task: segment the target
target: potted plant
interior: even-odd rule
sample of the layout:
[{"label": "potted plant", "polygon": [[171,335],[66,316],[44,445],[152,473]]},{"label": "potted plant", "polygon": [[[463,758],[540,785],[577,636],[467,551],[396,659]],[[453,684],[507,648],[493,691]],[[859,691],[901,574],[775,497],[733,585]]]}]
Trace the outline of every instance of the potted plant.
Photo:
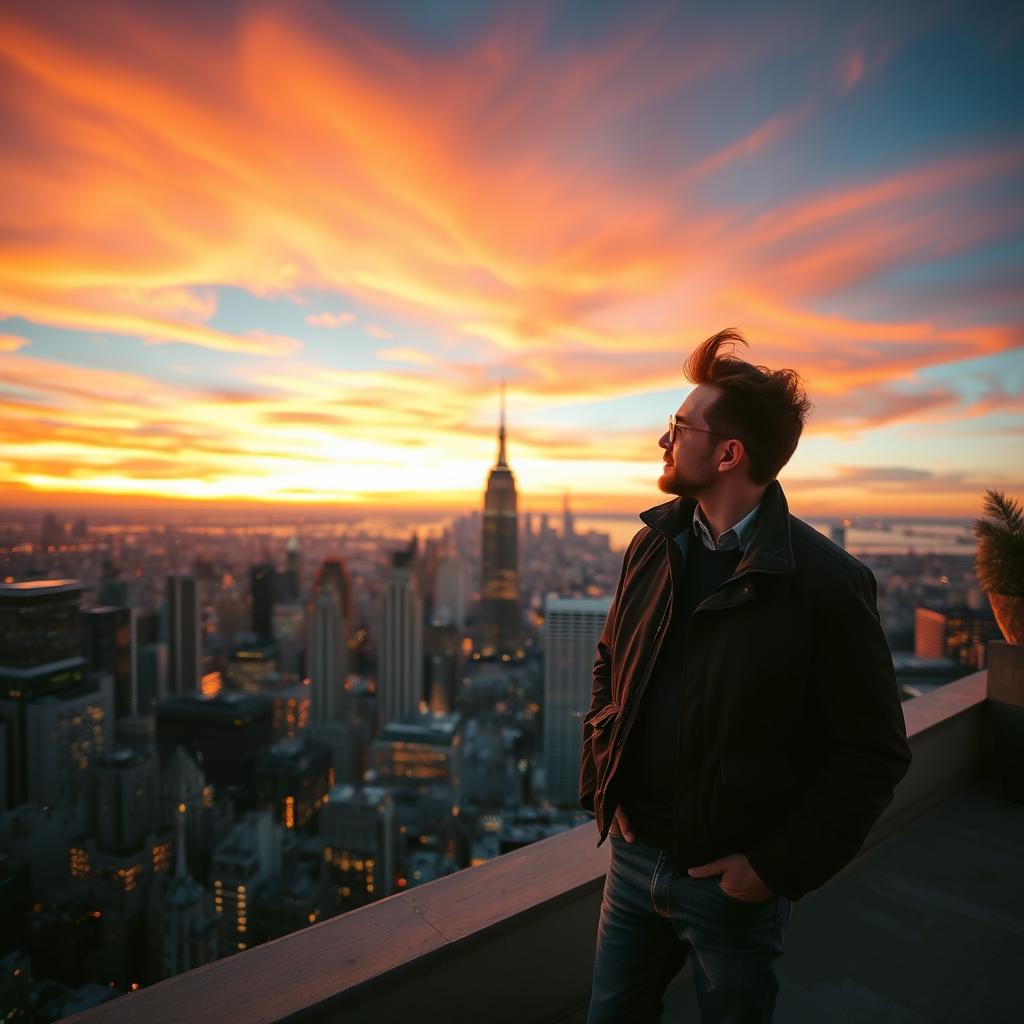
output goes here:
[{"label": "potted plant", "polygon": [[974,528],[978,543],[976,562],[977,578],[987,593],[997,622],[1007,644],[992,641],[988,647],[987,706],[992,732],[995,761],[1004,797],[1024,805],[1024,645],[1024,515],[1018,503],[1000,491],[987,490],[984,503],[985,517],[977,519]]},{"label": "potted plant", "polygon": [[976,520],[974,530],[978,542],[976,564],[977,577],[982,588],[986,591],[998,625],[1007,642],[1013,644],[1024,644],[1024,515],[1018,502],[1007,497],[1003,492],[991,489],[986,491],[984,506],[985,517]]}]

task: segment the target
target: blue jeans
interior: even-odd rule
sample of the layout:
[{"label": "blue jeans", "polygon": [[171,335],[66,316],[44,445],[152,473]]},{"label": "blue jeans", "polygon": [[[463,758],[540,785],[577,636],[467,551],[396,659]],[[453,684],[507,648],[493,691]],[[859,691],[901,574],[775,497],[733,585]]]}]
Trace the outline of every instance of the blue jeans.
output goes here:
[{"label": "blue jeans", "polygon": [[693,951],[693,973],[702,1024],[763,1024],[772,1020],[778,987],[774,961],[782,954],[784,932],[791,914],[791,900],[781,896],[754,902],[736,900],[723,892],[716,878],[696,878],[674,872],[669,854],[639,840],[629,845],[620,835],[610,833],[611,859],[602,902],[588,1024],[660,1022],[663,992]]}]

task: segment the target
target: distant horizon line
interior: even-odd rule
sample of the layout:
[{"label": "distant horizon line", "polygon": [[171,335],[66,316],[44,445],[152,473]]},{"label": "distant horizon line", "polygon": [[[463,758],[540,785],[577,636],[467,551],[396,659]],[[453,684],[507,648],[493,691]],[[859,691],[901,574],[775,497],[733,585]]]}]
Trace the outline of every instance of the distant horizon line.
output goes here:
[{"label": "distant horizon line", "polygon": [[[477,508],[447,506],[410,511],[397,506],[351,506],[291,505],[263,502],[239,504],[186,500],[173,503],[117,507],[109,505],[90,507],[63,505],[25,505],[0,511],[0,526],[17,522],[29,516],[62,515],[70,519],[100,519],[107,521],[118,518],[176,518],[186,515],[207,520],[226,515],[250,524],[254,520],[266,519],[321,523],[328,520],[357,522],[364,519],[387,518],[414,523],[452,517],[460,517],[482,512]],[[867,522],[906,523],[922,522],[960,526],[973,524],[974,516],[914,514],[894,514],[875,512],[844,513],[801,510],[798,518],[832,521],[853,526]],[[620,520],[638,519],[639,513],[650,505],[644,505],[636,510],[596,510],[569,507],[573,518]],[[518,514],[561,519],[564,510],[520,508]]]}]

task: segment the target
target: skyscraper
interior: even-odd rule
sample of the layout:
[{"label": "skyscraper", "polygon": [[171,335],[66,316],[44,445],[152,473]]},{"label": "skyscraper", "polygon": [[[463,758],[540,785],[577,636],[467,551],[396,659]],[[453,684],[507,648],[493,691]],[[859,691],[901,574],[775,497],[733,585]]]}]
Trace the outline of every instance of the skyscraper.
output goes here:
[{"label": "skyscraper", "polygon": [[448,553],[439,560],[435,579],[433,601],[433,624],[444,626],[453,625],[459,631],[465,627],[465,575],[462,560],[457,554]]},{"label": "skyscraper", "polygon": [[391,571],[383,596],[379,647],[377,688],[380,725],[410,717],[417,712],[422,695],[423,662],[422,647],[422,618],[421,605],[414,578],[414,563],[417,544],[414,537],[409,549],[393,553]]},{"label": "skyscraper", "polygon": [[149,835],[157,831],[159,808],[159,773],[155,756],[123,749],[115,749],[98,758],[86,774],[84,793],[86,834],[96,838],[99,848],[109,851],[132,851],[144,846]]},{"label": "skyscraper", "polygon": [[272,640],[272,615],[274,600],[275,570],[272,564],[266,563],[250,566],[250,577],[252,608],[252,631],[263,641]]},{"label": "skyscraper", "polygon": [[574,519],[569,503],[569,496],[567,492],[563,499],[563,536],[564,540],[569,540],[573,537],[575,532]]},{"label": "skyscraper", "polygon": [[398,832],[393,801],[389,792],[385,788],[369,787],[358,789],[350,784],[333,788],[322,810],[319,822],[321,838],[324,845],[324,858],[339,907],[345,911],[391,894],[395,875]]},{"label": "skyscraper", "polygon": [[309,628],[308,663],[311,692],[311,717],[315,723],[335,722],[338,718],[340,690],[347,672],[347,646],[343,628],[340,597],[335,587],[329,584],[321,587],[314,597]]},{"label": "skyscraper", "polygon": [[228,950],[244,950],[249,946],[248,923],[252,902],[256,894],[282,873],[282,832],[269,812],[248,812],[243,819],[238,821],[231,832],[215,849],[211,869],[213,881],[215,909],[221,917],[224,940]]},{"label": "skyscraper", "polygon": [[522,656],[519,622],[518,555],[517,546],[517,498],[514,477],[506,458],[505,400],[502,385],[498,459],[488,478],[483,511],[481,605],[479,652],[482,657],[518,658]]},{"label": "skyscraper", "polygon": [[206,892],[189,873],[186,849],[186,805],[182,802],[175,810],[175,866],[173,874],[166,878],[160,916],[160,935],[161,941],[160,976],[166,978],[219,959],[221,937],[219,916],[215,911]]},{"label": "skyscraper", "polygon": [[200,620],[196,579],[190,575],[168,575],[167,581],[168,661],[168,690],[170,695],[185,695],[200,693],[200,661],[201,655]]},{"label": "skyscraper", "polygon": [[297,603],[300,597],[302,585],[302,553],[301,544],[298,536],[294,536],[287,542],[286,553],[286,566],[284,576],[284,588],[286,596],[284,603]]},{"label": "skyscraper", "polygon": [[589,706],[595,650],[610,607],[611,598],[564,598],[548,597],[546,604],[545,626],[544,711],[544,740],[547,796],[554,803],[577,805],[583,716]]},{"label": "skyscraper", "polygon": [[85,610],[81,613],[85,644],[85,652],[90,670],[110,672],[114,680],[115,715],[119,718],[137,713],[136,664],[132,608],[124,607],[108,607],[103,606]]},{"label": "skyscraper", "polygon": [[[95,688],[86,678],[87,663],[83,657],[80,618],[81,584],[75,580],[41,580],[0,584],[0,809],[17,806],[28,798],[31,755],[28,742],[30,718],[37,717],[33,707],[37,701],[49,697],[57,698],[56,713],[59,718],[64,698],[76,700],[81,690]],[[37,738],[43,743],[45,739],[41,731]]]},{"label": "skyscraper", "polygon": [[56,695],[52,694],[28,702],[25,711],[25,749],[27,773],[27,800],[44,805],[51,805],[61,802],[77,803],[81,794],[87,771],[110,747],[113,734],[113,679],[109,673],[92,673],[82,688]]}]

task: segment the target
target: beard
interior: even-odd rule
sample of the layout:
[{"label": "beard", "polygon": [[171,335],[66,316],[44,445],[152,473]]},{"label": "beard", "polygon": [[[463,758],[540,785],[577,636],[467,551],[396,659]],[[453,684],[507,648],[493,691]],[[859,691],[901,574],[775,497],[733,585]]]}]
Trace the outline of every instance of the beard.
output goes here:
[{"label": "beard", "polygon": [[682,497],[698,498],[716,483],[717,475],[711,463],[707,462],[692,463],[684,468],[674,463],[666,464],[658,481],[658,487],[664,493]]}]

